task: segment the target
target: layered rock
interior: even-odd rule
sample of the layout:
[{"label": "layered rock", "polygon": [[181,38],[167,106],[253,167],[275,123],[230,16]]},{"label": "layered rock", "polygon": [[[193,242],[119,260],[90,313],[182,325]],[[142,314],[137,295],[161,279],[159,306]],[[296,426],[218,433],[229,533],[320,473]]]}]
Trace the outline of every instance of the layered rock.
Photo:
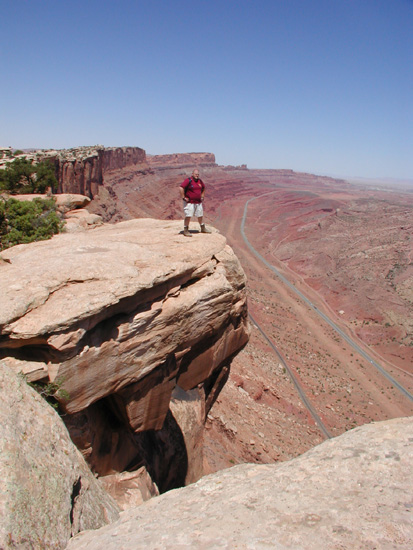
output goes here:
[{"label": "layered rock", "polygon": [[[170,407],[173,391],[179,385],[180,391],[174,394],[174,401],[187,401],[196,407],[195,416],[202,423],[222,384],[222,375],[234,355],[247,341],[245,277],[238,261],[222,236],[215,232],[209,235],[198,234],[189,240],[181,236],[181,222],[140,219],[74,234],[60,234],[49,241],[17,246],[4,252],[3,257],[12,263],[3,263],[0,272],[0,289],[2,296],[0,354],[16,371],[26,370],[32,380],[54,381],[69,394],[68,400],[60,399],[72,437],[82,450],[94,471],[105,474],[146,466],[162,491],[177,483],[185,482],[189,463],[196,454],[198,445],[185,446],[185,437]],[[162,460],[162,449],[169,448],[170,464]],[[198,387],[200,403],[189,393]],[[148,447],[160,450],[149,457]],[[180,452],[184,456],[179,466],[176,458]],[[190,473],[191,481],[202,472]]]},{"label": "layered rock", "polygon": [[297,458],[278,465],[240,465],[203,478],[193,485],[167,493],[141,506],[122,513],[118,521],[95,532],[81,533],[70,541],[67,550],[123,549],[188,548],[290,548],[308,550],[318,550],[322,548],[337,548],[351,550],[358,548],[387,548],[410,549],[413,538],[413,526],[411,518],[413,479],[411,466],[413,457],[413,418],[403,418],[361,427],[326,442]]},{"label": "layered rock", "polygon": [[63,423],[55,411],[25,382],[24,378],[15,374],[5,365],[0,362],[0,544],[0,548],[49,548],[64,549],[71,536],[84,529],[95,529],[118,518],[119,509],[114,500],[106,493],[90,471],[82,456],[73,444]]},{"label": "layered rock", "polygon": [[48,160],[54,163],[56,167],[56,173],[59,183],[58,192],[80,194],[93,198],[98,192],[99,186],[103,184],[105,175],[114,170],[130,169],[132,167],[138,167],[146,163],[146,155],[144,150],[138,147],[112,147],[108,148],[98,145],[93,147],[81,147],[68,150],[59,150],[41,151],[31,155],[35,161]]}]

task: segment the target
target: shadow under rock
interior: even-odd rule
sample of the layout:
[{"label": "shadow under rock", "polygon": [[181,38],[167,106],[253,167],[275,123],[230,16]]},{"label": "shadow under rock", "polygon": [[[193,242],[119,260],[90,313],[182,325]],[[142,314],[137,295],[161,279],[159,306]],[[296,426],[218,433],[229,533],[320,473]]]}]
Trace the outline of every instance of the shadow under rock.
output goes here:
[{"label": "shadow under rock", "polygon": [[[181,429],[170,411],[168,411],[164,424],[161,430],[150,430],[135,434],[134,439],[139,448],[141,457],[152,479],[157,485],[160,493],[184,486],[188,468],[188,457],[184,438]],[[128,465],[128,470],[134,470],[134,463]]]}]

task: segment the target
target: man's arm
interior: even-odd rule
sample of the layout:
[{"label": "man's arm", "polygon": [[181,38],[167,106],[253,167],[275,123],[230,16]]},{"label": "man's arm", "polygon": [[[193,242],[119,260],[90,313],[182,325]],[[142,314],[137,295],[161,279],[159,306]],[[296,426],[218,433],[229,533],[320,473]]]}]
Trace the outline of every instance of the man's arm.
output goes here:
[{"label": "man's arm", "polygon": [[183,186],[185,182],[182,183],[179,188],[180,194],[182,199],[188,201],[187,197],[185,197],[185,192],[186,188],[187,187]]}]

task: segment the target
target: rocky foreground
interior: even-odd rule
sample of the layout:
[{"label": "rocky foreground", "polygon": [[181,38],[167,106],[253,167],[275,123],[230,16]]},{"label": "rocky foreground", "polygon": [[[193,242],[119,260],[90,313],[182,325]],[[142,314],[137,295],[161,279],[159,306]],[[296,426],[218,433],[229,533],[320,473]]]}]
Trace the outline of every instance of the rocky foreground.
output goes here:
[{"label": "rocky foreground", "polygon": [[97,531],[81,533],[69,542],[68,550],[164,549],[210,549],[214,548],[239,549],[304,549],[309,550],[332,549],[411,549],[413,541],[412,500],[413,418],[404,418],[363,426],[322,444],[301,456],[288,462],[277,465],[240,465],[208,476],[191,486],[169,492],[137,508],[122,512],[118,521]]}]

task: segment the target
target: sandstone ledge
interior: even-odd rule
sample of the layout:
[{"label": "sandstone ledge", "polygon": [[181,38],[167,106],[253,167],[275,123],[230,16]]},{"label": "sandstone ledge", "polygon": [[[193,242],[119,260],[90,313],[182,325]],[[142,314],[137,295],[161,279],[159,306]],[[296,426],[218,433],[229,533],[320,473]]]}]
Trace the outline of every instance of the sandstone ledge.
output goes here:
[{"label": "sandstone ledge", "polygon": [[147,548],[180,549],[188,548],[207,549],[214,548],[319,550],[324,549],[411,549],[413,540],[412,501],[413,418],[404,418],[363,426],[322,444],[292,461],[276,465],[240,465],[203,478],[194,485],[173,491],[153,499],[141,507],[122,512],[118,521],[97,531],[81,533],[69,542],[68,550],[91,550],[103,548],[107,550]]},{"label": "sandstone ledge", "polygon": [[[43,359],[49,366],[50,379],[63,375],[71,398],[67,408],[72,412],[149,374],[155,365],[163,363],[171,353],[181,353],[222,331],[223,336],[233,320],[234,332],[245,312],[245,281],[243,273],[232,251],[226,244],[225,238],[217,233],[209,235],[195,234],[191,241],[180,234],[181,222],[139,219],[76,234],[61,234],[48,241],[16,246],[4,252],[3,257],[11,261],[0,271],[0,290],[3,297],[0,318],[1,337],[0,346],[3,350],[17,349],[30,360]],[[88,376],[86,370],[100,369],[98,388],[95,379],[86,398]],[[138,349],[130,341],[139,334],[142,340]],[[109,353],[100,353],[114,341],[116,349]]]},{"label": "sandstone ledge", "polygon": [[[65,421],[76,443],[82,450],[93,470],[102,475],[124,471],[130,462],[138,464],[143,452],[130,434],[162,429],[169,411],[174,388],[179,387],[184,393],[204,384],[197,405],[204,418],[222,384],[221,371],[227,369],[233,357],[248,341],[245,275],[231,248],[227,246],[225,238],[215,231],[211,234],[194,233],[192,240],[182,236],[182,222],[138,219],[111,225],[104,225],[74,234],[60,234],[47,241],[12,247],[2,254],[6,262],[0,265],[0,291],[2,298],[0,314],[0,357],[16,372],[26,372],[30,380],[58,381],[70,397],[60,401],[67,414]],[[155,478],[161,489],[169,487]],[[176,421],[170,416],[169,427]],[[117,427],[120,420],[124,428]]]}]

